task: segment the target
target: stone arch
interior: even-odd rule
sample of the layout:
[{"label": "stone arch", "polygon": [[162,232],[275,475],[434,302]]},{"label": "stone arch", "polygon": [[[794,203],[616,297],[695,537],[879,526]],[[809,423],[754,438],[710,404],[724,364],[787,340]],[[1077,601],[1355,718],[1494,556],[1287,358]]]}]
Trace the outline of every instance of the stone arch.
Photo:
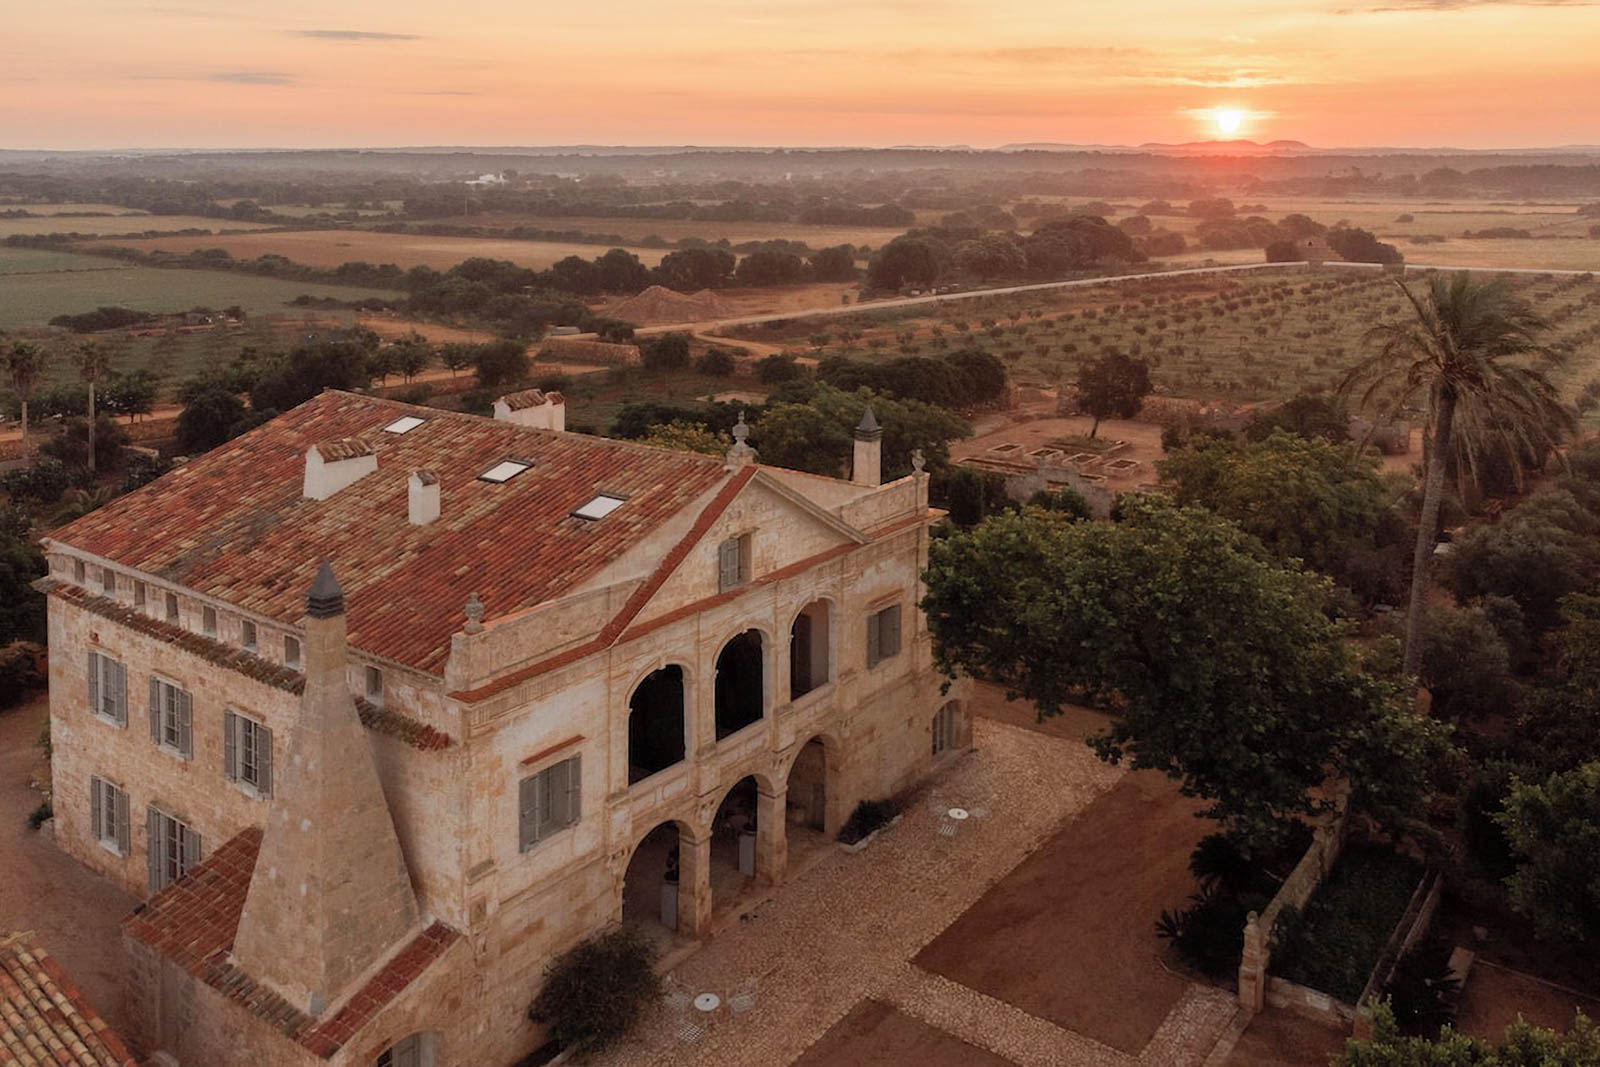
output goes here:
[{"label": "stone arch", "polygon": [[814,735],[795,747],[785,775],[789,823],[823,834],[835,832],[841,820],[838,810],[843,798],[840,794],[839,779],[841,746],[826,733]]},{"label": "stone arch", "polygon": [[671,663],[653,669],[638,680],[630,691],[629,698],[627,765],[629,786],[679,763],[685,759],[688,745],[688,672],[681,664]]},{"label": "stone arch", "polygon": [[[618,910],[621,922],[649,931],[660,929],[673,932],[687,925],[687,892],[681,876],[684,847],[694,838],[694,829],[687,820],[675,817],[659,821],[635,841],[622,868]],[[663,890],[668,886],[672,887],[670,894]]]},{"label": "stone arch", "polygon": [[713,693],[715,738],[719,741],[765,718],[770,696],[768,664],[771,643],[767,634],[758,627],[751,627],[733,635],[722,644],[715,661]]},{"label": "stone arch", "polygon": [[796,613],[789,627],[789,699],[794,700],[832,681],[835,673],[833,652],[836,611],[832,598],[822,596],[811,601]]}]

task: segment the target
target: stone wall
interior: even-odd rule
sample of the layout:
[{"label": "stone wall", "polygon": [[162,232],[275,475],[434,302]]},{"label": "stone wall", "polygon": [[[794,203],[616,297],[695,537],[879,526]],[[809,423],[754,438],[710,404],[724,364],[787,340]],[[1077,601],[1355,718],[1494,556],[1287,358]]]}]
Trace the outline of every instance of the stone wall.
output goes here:
[{"label": "stone wall", "polygon": [[1310,846],[1265,910],[1259,914],[1252,912],[1247,918],[1243,933],[1243,947],[1238,979],[1238,997],[1241,1008],[1251,1014],[1259,1012],[1267,1001],[1272,934],[1279,916],[1286,907],[1303,908],[1332,867],[1342,849],[1347,831],[1348,813],[1348,787],[1342,787],[1332,817],[1317,826]]}]

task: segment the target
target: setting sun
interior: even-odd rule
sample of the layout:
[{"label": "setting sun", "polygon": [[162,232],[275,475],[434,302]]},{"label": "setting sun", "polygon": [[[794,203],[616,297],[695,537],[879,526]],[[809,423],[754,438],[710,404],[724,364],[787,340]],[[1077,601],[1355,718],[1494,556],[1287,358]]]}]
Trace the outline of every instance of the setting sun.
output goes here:
[{"label": "setting sun", "polygon": [[1225,138],[1233,138],[1239,136],[1245,120],[1245,114],[1242,110],[1229,108],[1218,108],[1213,111],[1212,119],[1219,135]]}]

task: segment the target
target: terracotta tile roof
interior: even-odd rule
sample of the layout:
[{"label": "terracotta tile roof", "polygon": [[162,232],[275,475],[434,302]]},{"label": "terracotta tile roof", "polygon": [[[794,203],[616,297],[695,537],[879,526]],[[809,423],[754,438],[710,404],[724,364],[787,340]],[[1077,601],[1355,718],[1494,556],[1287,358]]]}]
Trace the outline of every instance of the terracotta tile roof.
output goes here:
[{"label": "terracotta tile roof", "polygon": [[[570,433],[559,433],[342,392],[330,391],[56,532],[53,539],[292,625],[321,558],[331,559],[346,593],[351,645],[422,670],[441,674],[470,593],[479,592],[491,618],[529,608],[570,590],[728,476],[719,459]],[[365,435],[378,446],[378,469],[322,502],[302,497],[305,452],[311,445]],[[409,523],[407,478],[413,470],[437,471],[442,489],[442,517],[423,527]],[[602,486],[627,502],[600,522],[587,522],[569,516]],[[496,485],[477,476],[510,456],[533,461],[534,467]],[[405,434],[381,433],[381,427],[408,413],[427,420]]]},{"label": "terracotta tile roof", "polygon": [[0,938],[0,1064],[18,1067],[137,1067],[137,1062],[119,1037],[110,1030],[55,960],[28,935],[19,933]]},{"label": "terracotta tile roof", "polygon": [[564,396],[559,392],[553,392],[547,393],[537,388],[533,388],[504,395],[498,399],[506,403],[507,407],[513,411],[540,406],[548,402],[554,404],[564,404]]},{"label": "terracotta tile roof", "polygon": [[[46,578],[34,583],[35,587],[127,628],[146,635],[262,683],[297,695],[304,690],[304,677],[301,673],[248,652],[137,611],[119,602],[57,579]],[[360,697],[355,697],[357,709],[364,725],[376,732],[391,736],[422,750],[443,750],[453,742],[448,734],[396,710],[377,706]]]},{"label": "terracotta tile roof", "polygon": [[336,461],[369,456],[377,452],[376,446],[366,439],[356,437],[315,444],[319,453],[326,461]]},{"label": "terracotta tile roof", "polygon": [[230,956],[260,846],[262,830],[252,826],[236,835],[200,864],[139,907],[124,920],[125,932],[316,1054],[328,1059],[462,936],[443,922],[434,922],[405,946],[333,1015],[320,1020],[307,1015],[233,965]]}]

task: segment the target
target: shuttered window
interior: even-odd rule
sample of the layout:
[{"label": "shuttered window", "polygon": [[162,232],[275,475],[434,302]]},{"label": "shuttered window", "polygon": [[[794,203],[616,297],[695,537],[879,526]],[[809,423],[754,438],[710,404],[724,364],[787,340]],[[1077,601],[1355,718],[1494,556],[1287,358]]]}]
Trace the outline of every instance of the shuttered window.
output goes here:
[{"label": "shuttered window", "polygon": [[176,594],[168,593],[165,596],[165,613],[167,621],[175,624],[179,622],[180,613],[179,610],[179,600]]},{"label": "shuttered window", "polygon": [[241,623],[241,642],[244,649],[251,652],[256,652],[258,643],[258,636],[256,623],[246,620]]},{"label": "shuttered window", "polygon": [[202,627],[204,635],[210,637],[216,637],[218,630],[218,618],[216,610],[210,607],[203,607],[202,612]]},{"label": "shuttered window", "polygon": [[120,727],[127,726],[126,669],[123,664],[107,656],[91,651],[88,655],[88,701],[91,712],[101,718]]},{"label": "shuttered window", "polygon": [[103,567],[101,569],[102,588],[105,595],[111,597],[115,597],[116,593],[116,575],[114,571],[109,568]]},{"label": "shuttered window", "polygon": [[166,681],[153,677],[149,681],[149,715],[151,740],[157,745],[186,759],[193,756],[192,732],[192,697],[188,692]]},{"label": "shuttered window", "polygon": [[95,839],[103,846],[121,855],[128,854],[130,811],[127,793],[106,780],[91,776],[91,814],[90,823]]},{"label": "shuttered window", "polygon": [[901,606],[897,604],[881,610],[869,616],[867,622],[867,665],[869,669],[899,654],[901,647]]},{"label": "shuttered window", "polygon": [[726,540],[719,547],[718,561],[719,573],[719,591],[724,592],[738,587],[750,581],[750,536],[747,534]]},{"label": "shuttered window", "polygon": [[421,1034],[411,1034],[380,1054],[375,1062],[374,1067],[429,1067],[432,1057],[425,1057],[425,1048]]},{"label": "shuttered window", "polygon": [[228,780],[247,786],[261,796],[269,796],[272,788],[273,748],[272,731],[264,725],[244,715],[228,710],[224,715],[224,772]]},{"label": "shuttered window", "polygon": [[297,638],[287,635],[284,639],[284,660],[286,666],[297,669],[301,666],[301,646]]},{"label": "shuttered window", "polygon": [[201,859],[201,838],[199,833],[175,817],[152,807],[147,809],[147,861],[150,893],[156,893],[180,878]]},{"label": "shuttered window", "polygon": [[546,838],[577,823],[581,816],[581,756],[573,756],[521,781],[519,787],[519,849],[524,852]]}]

